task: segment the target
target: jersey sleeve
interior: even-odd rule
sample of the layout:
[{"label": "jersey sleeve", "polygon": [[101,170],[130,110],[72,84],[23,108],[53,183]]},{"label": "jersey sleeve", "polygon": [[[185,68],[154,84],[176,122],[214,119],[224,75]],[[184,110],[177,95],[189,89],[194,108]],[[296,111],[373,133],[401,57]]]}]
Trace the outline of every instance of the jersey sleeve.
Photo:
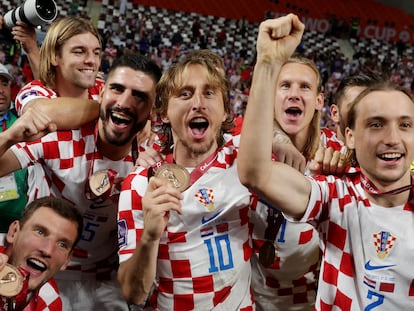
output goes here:
[{"label": "jersey sleeve", "polygon": [[56,97],[56,93],[51,90],[47,88],[38,80],[34,80],[22,88],[17,95],[15,101],[15,106],[18,116],[21,116],[24,108],[31,100],[39,98],[52,98]]},{"label": "jersey sleeve", "polygon": [[119,199],[118,214],[118,235],[119,259],[121,263],[127,260],[131,257],[142,234],[144,225],[143,220],[142,203],[142,199],[147,187],[147,170],[141,167],[139,167],[136,171],[129,174],[124,181],[122,187]]}]

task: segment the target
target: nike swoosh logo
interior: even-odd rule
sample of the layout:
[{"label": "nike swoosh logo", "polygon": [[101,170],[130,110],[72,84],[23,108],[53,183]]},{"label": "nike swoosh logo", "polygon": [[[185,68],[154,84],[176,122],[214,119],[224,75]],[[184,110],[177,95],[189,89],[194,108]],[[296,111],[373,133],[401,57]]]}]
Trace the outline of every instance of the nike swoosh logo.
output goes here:
[{"label": "nike swoosh logo", "polygon": [[203,224],[204,224],[211,221],[212,220],[213,220],[220,215],[222,211],[220,211],[218,212],[211,217],[209,218],[205,218],[203,215],[201,222]]},{"label": "nike swoosh logo", "polygon": [[366,261],[365,268],[366,270],[370,270],[370,271],[374,270],[378,270],[387,268],[392,267],[397,265],[382,265],[374,266],[376,265],[371,265],[370,260],[367,262]]}]

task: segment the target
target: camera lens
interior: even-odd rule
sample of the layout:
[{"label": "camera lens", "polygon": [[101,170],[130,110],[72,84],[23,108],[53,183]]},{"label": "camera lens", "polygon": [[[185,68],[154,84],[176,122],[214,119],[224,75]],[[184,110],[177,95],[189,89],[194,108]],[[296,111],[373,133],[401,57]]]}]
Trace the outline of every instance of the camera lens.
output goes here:
[{"label": "camera lens", "polygon": [[52,22],[56,18],[57,14],[57,8],[55,2],[52,0],[26,0],[22,5],[8,12],[4,16],[4,23],[9,29],[15,26],[17,21],[22,21],[32,26],[37,26],[46,24]]},{"label": "camera lens", "polygon": [[44,1],[37,1],[35,6],[38,14],[41,17],[45,20],[53,20],[56,15],[56,7],[54,2],[52,1],[46,1],[42,0]]}]

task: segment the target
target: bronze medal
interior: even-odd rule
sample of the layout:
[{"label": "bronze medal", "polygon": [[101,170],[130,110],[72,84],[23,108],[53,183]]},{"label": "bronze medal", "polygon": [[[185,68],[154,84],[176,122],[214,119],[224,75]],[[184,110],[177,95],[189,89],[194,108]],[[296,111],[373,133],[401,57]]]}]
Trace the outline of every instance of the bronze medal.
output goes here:
[{"label": "bronze medal", "polygon": [[91,190],[96,196],[100,196],[106,192],[111,188],[111,183],[108,175],[108,171],[106,170],[100,170],[91,175],[89,179],[89,185]]},{"label": "bronze medal", "polygon": [[23,286],[23,282],[24,278],[20,271],[15,267],[7,263],[4,268],[0,272],[0,296],[9,297],[14,297],[21,292]]},{"label": "bronze medal", "polygon": [[173,164],[167,163],[169,164],[164,164],[158,168],[157,168],[154,176],[164,179],[168,181],[177,189],[182,192],[188,188],[190,184],[190,175],[188,171],[183,167],[177,164]]},{"label": "bronze medal", "polygon": [[265,267],[270,267],[275,261],[278,253],[275,244],[268,240],[266,240],[266,241],[262,246],[259,251],[259,262]]}]

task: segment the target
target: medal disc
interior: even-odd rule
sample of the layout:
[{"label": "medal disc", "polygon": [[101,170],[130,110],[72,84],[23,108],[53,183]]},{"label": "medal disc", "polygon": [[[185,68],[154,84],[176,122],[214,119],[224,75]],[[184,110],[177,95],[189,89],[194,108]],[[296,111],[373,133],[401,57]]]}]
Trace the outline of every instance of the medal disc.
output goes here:
[{"label": "medal disc", "polygon": [[100,196],[110,189],[111,185],[108,174],[108,170],[100,170],[91,175],[89,179],[89,185],[91,190],[96,196]]},{"label": "medal disc", "polygon": [[274,262],[277,256],[277,250],[275,246],[271,241],[267,240],[262,246],[259,251],[259,261],[263,266],[267,267],[271,266]]},{"label": "medal disc", "polygon": [[165,164],[157,169],[154,176],[157,177],[162,178],[168,181],[177,189],[182,192],[188,188],[190,184],[190,175],[187,170],[183,167],[179,165],[175,164]]},{"label": "medal disc", "polygon": [[6,297],[15,297],[22,290],[23,284],[23,277],[20,271],[15,267],[9,264],[5,264],[7,265],[0,272],[0,295]]}]

